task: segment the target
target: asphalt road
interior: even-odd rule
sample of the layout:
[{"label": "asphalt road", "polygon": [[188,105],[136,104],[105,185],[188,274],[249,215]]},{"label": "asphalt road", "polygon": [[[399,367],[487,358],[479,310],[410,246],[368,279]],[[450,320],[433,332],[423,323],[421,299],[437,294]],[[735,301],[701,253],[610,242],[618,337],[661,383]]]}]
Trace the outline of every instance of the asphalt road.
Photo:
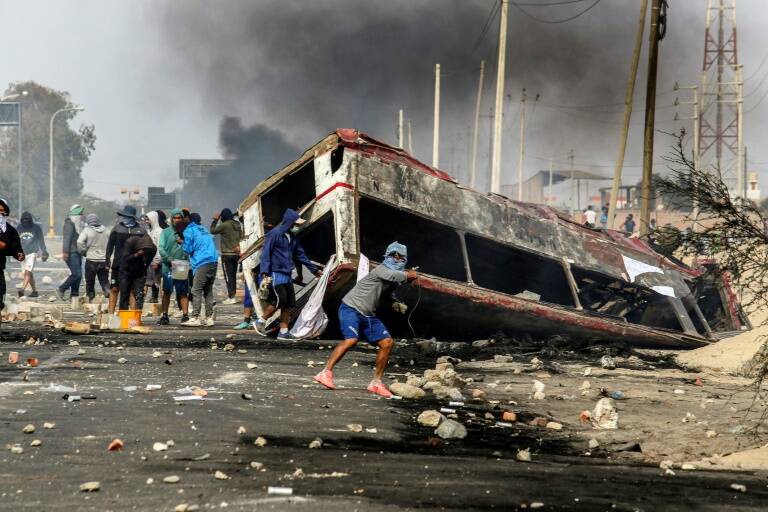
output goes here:
[{"label": "asphalt road", "polygon": [[[658,467],[620,465],[607,460],[584,457],[568,448],[567,433],[501,428],[481,419],[488,406],[459,407],[459,419],[468,425],[469,436],[463,441],[441,441],[414,420],[421,410],[448,404],[380,399],[365,392],[374,357],[373,351],[363,347],[351,353],[337,370],[338,391],[321,389],[310,380],[316,370],[307,363],[324,361],[333,342],[278,343],[249,333],[225,337],[235,331],[173,328],[157,329],[148,336],[117,334],[80,336],[65,335],[28,324],[2,324],[0,347],[0,433],[2,437],[0,510],[136,510],[171,511],[180,504],[197,505],[200,510],[405,510],[421,508],[447,509],[632,510],[765,510],[768,496],[766,474],[693,471],[666,477]],[[434,366],[434,357],[421,356],[407,347],[398,347],[392,374]],[[196,385],[209,391],[204,401],[175,402],[176,390]],[[4,363],[10,350],[41,360],[38,368],[26,369]],[[55,385],[75,387],[79,395],[96,397],[72,403],[62,398],[64,391],[45,391]],[[100,481],[100,491],[84,494],[78,487],[88,481]],[[514,460],[519,448],[532,448],[532,462]],[[293,496],[268,494],[269,486],[291,487]],[[125,443],[122,451],[108,452],[105,447],[116,437]],[[49,340],[45,345],[24,346],[30,334]],[[173,441],[166,451],[153,451],[153,443]],[[731,489],[732,482],[747,485],[746,494]],[[307,447],[316,437],[324,441],[320,449]],[[12,454],[8,447],[18,442],[24,453]],[[350,432],[347,424],[362,424],[363,432]],[[253,444],[259,435],[268,440],[264,448]],[[163,483],[164,477],[178,475],[179,483]],[[29,435],[21,430],[30,423],[37,429]],[[215,479],[215,471],[226,473],[228,480]],[[250,468],[251,461],[263,464],[263,470]],[[162,385],[160,390],[146,391],[149,384]],[[55,429],[44,429],[43,422],[55,422]],[[227,342],[236,346],[234,351],[222,350]],[[231,320],[235,321],[237,307],[231,307]],[[39,447],[29,446],[34,439],[42,441]],[[214,337],[218,349],[210,349]]]}]

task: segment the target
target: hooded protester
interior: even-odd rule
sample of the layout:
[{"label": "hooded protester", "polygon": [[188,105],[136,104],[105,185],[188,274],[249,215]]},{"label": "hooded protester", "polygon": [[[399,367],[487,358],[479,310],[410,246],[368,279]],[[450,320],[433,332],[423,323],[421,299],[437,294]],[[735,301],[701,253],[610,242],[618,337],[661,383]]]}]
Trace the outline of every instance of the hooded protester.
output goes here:
[{"label": "hooded protester", "polygon": [[177,242],[177,234],[175,227],[183,222],[184,214],[181,209],[177,208],[170,211],[171,219],[171,226],[162,230],[158,245],[158,252],[161,258],[162,285],[163,289],[162,300],[162,315],[157,324],[167,326],[170,322],[168,314],[171,295],[175,290],[178,303],[183,315],[181,320],[183,324],[189,320],[188,312],[189,278],[175,279],[172,274],[174,261],[178,263],[188,259],[182,247]]},{"label": "hooded protester", "polygon": [[189,218],[190,222],[191,222],[198,225],[202,225],[202,219],[199,213],[194,212],[190,213]]},{"label": "hooded protester", "polygon": [[236,278],[240,252],[240,242],[243,237],[243,229],[241,224],[234,216],[232,212],[229,208],[225,208],[218,214],[214,214],[210,229],[212,235],[220,235],[220,245],[221,259],[227,288],[228,298],[222,303],[227,304],[234,304],[238,301],[235,297],[236,293],[237,283]]},{"label": "hooded protester", "polygon": [[145,231],[141,236],[129,236],[123,247],[123,261],[120,267],[119,281],[120,285],[120,295],[119,306],[122,311],[131,308],[131,295],[135,299],[135,310],[142,310],[144,303],[144,294],[147,271],[157,252],[157,248],[149,233]]},{"label": "hooded protester", "polygon": [[125,205],[122,211],[117,212],[117,223],[110,232],[105,254],[105,262],[109,265],[111,262],[110,285],[110,293],[109,314],[114,313],[120,288],[120,274],[121,268],[126,259],[125,245],[129,238],[134,237],[140,237],[146,234],[146,230],[140,226],[136,219],[136,210],[134,206],[130,205]]},{"label": "hooded protester", "polygon": [[74,204],[70,209],[64,222],[62,244],[62,259],[68,266],[70,273],[68,277],[56,290],[58,296],[60,300],[65,300],[65,291],[70,290],[70,298],[79,296],[79,290],[82,277],[82,258],[77,246],[77,242],[82,225],[82,221],[84,208],[78,204]]},{"label": "hooded protester", "polygon": [[[150,287],[152,294],[149,303],[157,303],[159,296],[159,287],[161,283],[161,257],[159,251],[157,251],[147,270],[146,280],[144,292],[145,296]],[[157,248],[159,245],[160,237],[164,229],[160,224],[160,215],[161,211],[150,211],[145,215],[147,230],[152,240]],[[165,215],[163,212],[163,220],[165,220]]]},{"label": "hooded protester", "polygon": [[280,330],[278,334],[278,340],[290,340],[294,339],[288,331],[288,327],[291,310],[296,303],[292,274],[294,270],[294,260],[296,259],[318,278],[321,270],[306,256],[303,248],[296,237],[301,225],[305,222],[296,211],[286,208],[281,223],[266,234],[261,256],[260,271],[260,287],[269,287],[268,305],[264,310],[262,316],[258,318],[254,325],[255,330],[262,336],[266,336],[266,321],[280,308]]},{"label": "hooded protester", "polygon": [[22,287],[18,292],[19,297],[23,297],[26,288],[30,285],[32,292],[29,297],[39,297],[33,273],[37,259],[40,258],[44,261],[48,260],[49,254],[46,247],[44,236],[40,225],[34,221],[32,214],[26,210],[22,215],[17,229],[25,255],[25,259],[21,266],[23,273],[23,280]]},{"label": "hooded protester", "polygon": [[[209,232],[199,224],[192,222],[191,217],[183,217],[178,224],[184,227],[182,234],[183,240],[177,239],[182,245],[184,252],[188,255],[193,274],[192,294],[196,298],[193,303],[193,310],[192,317],[181,325],[189,326],[214,325],[213,306],[214,306],[213,289],[217,269],[218,255],[213,238]],[[205,313],[207,318],[203,321],[200,317],[203,302],[205,302]]]},{"label": "hooded protester", "polygon": [[104,297],[109,297],[109,274],[106,262],[106,248],[109,236],[104,226],[96,214],[90,213],[85,216],[85,226],[79,236],[77,242],[79,252],[86,258],[85,270],[86,295],[90,303],[95,299],[95,280],[98,279]]},{"label": "hooded protester", "polygon": [[20,239],[18,233],[15,228],[8,223],[7,218],[10,212],[9,205],[5,199],[0,198],[0,310],[4,309],[4,299],[6,291],[5,274],[6,257],[13,257],[18,261],[23,262],[25,258]]},{"label": "hooded protester", "polygon": [[381,381],[394,343],[390,334],[385,325],[375,316],[381,297],[397,285],[418,278],[415,270],[405,271],[407,260],[407,246],[394,241],[386,249],[383,263],[371,271],[352,288],[343,298],[338,314],[344,340],[336,346],[329,358],[324,370],[313,378],[328,389],[335,389],[332,372],[334,367],[352,347],[356,345],[361,335],[372,345],[379,348],[376,359],[374,377],[367,388],[369,392],[388,398],[393,395]]}]

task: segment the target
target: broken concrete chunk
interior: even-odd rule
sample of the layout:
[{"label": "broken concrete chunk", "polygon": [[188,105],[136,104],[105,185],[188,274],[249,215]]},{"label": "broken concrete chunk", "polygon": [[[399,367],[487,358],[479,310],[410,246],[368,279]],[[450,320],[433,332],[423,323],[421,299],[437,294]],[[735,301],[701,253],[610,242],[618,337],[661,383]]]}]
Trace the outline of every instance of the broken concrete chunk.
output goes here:
[{"label": "broken concrete chunk", "polygon": [[214,478],[218,480],[227,480],[231,478],[220,470],[216,470],[214,474]]},{"label": "broken concrete chunk", "polygon": [[100,482],[96,481],[91,481],[93,482],[88,482],[81,484],[79,488],[81,492],[94,492],[99,491],[100,487]]},{"label": "broken concrete chunk", "polygon": [[420,388],[426,384],[426,379],[420,376],[408,374],[407,376],[406,383],[408,385]]},{"label": "broken concrete chunk", "polygon": [[116,361],[120,364],[122,364],[127,363],[127,359],[121,357]]},{"label": "broken concrete chunk", "polygon": [[395,394],[407,399],[418,399],[422,398],[426,395],[425,391],[417,387],[413,386],[403,383],[393,383],[390,387],[390,391]]},{"label": "broken concrete chunk", "polygon": [[745,493],[747,490],[746,486],[742,484],[733,483],[729,486],[732,490],[740,492]]},{"label": "broken concrete chunk", "polygon": [[589,449],[593,450],[599,447],[600,445],[596,438],[591,438],[588,443]]},{"label": "broken concrete chunk", "polygon": [[512,422],[516,422],[517,420],[517,414],[513,411],[504,411],[502,415],[502,419],[503,421]]},{"label": "broken concrete chunk", "polygon": [[619,414],[615,407],[614,401],[610,398],[605,398],[599,399],[591,415],[593,426],[600,429],[618,429]]},{"label": "broken concrete chunk", "polygon": [[180,477],[176,475],[169,475],[171,476],[164,477],[163,480],[164,483],[173,484],[177,483],[180,481]]},{"label": "broken concrete chunk", "polygon": [[264,464],[260,462],[255,461],[251,461],[250,464],[251,469],[260,470],[264,468]]},{"label": "broken concrete chunk", "polygon": [[531,460],[531,454],[529,449],[522,449],[524,450],[519,450],[516,455],[516,459],[519,461],[524,462],[530,462]]},{"label": "broken concrete chunk", "polygon": [[323,442],[321,438],[315,438],[314,440],[309,443],[308,447],[311,449],[318,449],[322,447],[323,446]]},{"label": "broken concrete chunk", "polygon": [[556,430],[562,430],[564,426],[560,423],[552,421],[546,423],[545,427],[549,429]]},{"label": "broken concrete chunk", "polygon": [[246,365],[248,369],[253,369],[257,368],[257,365],[254,363],[247,363],[247,365]]},{"label": "broken concrete chunk", "polygon": [[538,380],[534,380],[532,387],[532,395],[535,400],[542,400],[546,398],[545,390],[546,386],[544,383]]},{"label": "broken concrete chunk", "polygon": [[16,444],[9,447],[9,451],[14,454],[23,454],[23,449],[20,445]]},{"label": "broken concrete chunk", "polygon": [[246,428],[243,426],[239,426],[237,430],[237,434],[240,435],[244,435],[246,432]]},{"label": "broken concrete chunk", "polygon": [[168,445],[165,443],[159,442],[155,442],[153,445],[153,450],[156,452],[165,451],[168,449]]},{"label": "broken concrete chunk", "polygon": [[451,419],[445,419],[435,431],[435,434],[444,439],[464,439],[467,435],[467,429],[460,423]]},{"label": "broken concrete chunk", "polygon": [[30,444],[30,446],[34,447],[38,447],[42,445],[42,444],[41,440],[37,439],[34,439]]},{"label": "broken concrete chunk", "polygon": [[28,434],[34,433],[35,431],[36,430],[34,425],[30,424],[28,424],[22,429],[23,433]]},{"label": "broken concrete chunk", "polygon": [[417,422],[422,425],[428,427],[438,427],[445,418],[441,413],[435,410],[426,410],[421,413],[417,418]]},{"label": "broken concrete chunk", "polygon": [[267,441],[264,437],[260,436],[254,440],[254,445],[261,447],[263,447],[267,445]]},{"label": "broken concrete chunk", "polygon": [[616,363],[614,359],[610,356],[608,355],[603,355],[600,360],[600,364],[603,369],[608,369],[612,370],[616,368]]},{"label": "broken concrete chunk", "polygon": [[43,427],[43,428],[48,429],[54,429],[55,427],[55,423],[53,422],[44,422]]},{"label": "broken concrete chunk", "polygon": [[346,427],[348,431],[357,433],[358,432],[362,432],[363,428],[362,425],[358,424],[347,424]]}]

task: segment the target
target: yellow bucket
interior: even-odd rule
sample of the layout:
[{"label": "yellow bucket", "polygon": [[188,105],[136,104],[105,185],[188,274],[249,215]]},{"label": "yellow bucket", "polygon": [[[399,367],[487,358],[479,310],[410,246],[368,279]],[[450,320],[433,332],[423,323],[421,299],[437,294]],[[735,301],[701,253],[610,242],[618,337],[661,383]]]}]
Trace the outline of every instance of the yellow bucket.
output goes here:
[{"label": "yellow bucket", "polygon": [[125,329],[142,325],[141,319],[142,311],[140,310],[118,310],[118,316],[120,319],[120,328]]}]

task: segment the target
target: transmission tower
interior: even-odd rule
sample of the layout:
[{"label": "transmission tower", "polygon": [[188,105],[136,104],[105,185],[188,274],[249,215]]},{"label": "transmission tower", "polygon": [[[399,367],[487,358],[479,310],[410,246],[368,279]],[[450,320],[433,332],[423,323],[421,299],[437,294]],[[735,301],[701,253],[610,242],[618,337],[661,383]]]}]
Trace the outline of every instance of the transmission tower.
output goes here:
[{"label": "transmission tower", "polygon": [[703,64],[701,82],[701,111],[699,117],[700,140],[699,159],[703,168],[713,168],[731,190],[733,195],[740,196],[744,194],[744,178],[742,118],[743,90],[742,69],[738,59],[736,16],[735,0],[707,0],[707,6]]}]

